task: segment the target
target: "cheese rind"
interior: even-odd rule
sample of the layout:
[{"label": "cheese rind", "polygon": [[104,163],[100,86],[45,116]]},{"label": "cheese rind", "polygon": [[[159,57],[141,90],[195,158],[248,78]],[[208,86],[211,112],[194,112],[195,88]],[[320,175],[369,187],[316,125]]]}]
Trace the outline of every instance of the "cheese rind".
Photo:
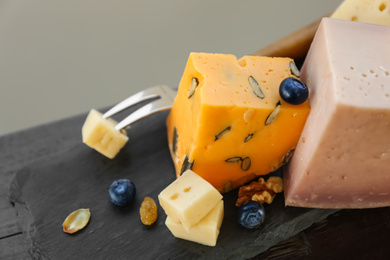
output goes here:
[{"label": "cheese rind", "polygon": [[215,246],[220,232],[220,228],[223,221],[224,213],[224,207],[222,199],[201,221],[193,226],[187,231],[180,223],[175,221],[168,216],[165,223],[166,225],[175,237],[199,243],[204,245],[211,246]]},{"label": "cheese rind", "polygon": [[[310,109],[307,101],[300,105],[292,105],[285,102],[280,98],[279,87],[282,80],[288,77],[294,77],[291,70],[292,59],[246,56],[238,60],[234,55],[201,53],[191,53],[181,80],[177,95],[167,121],[168,141],[177,176],[181,174],[183,170],[190,168],[203,178],[209,182],[222,193],[232,190],[260,175],[264,175],[275,170],[281,166],[286,155],[294,149]],[[265,123],[269,115],[280,105],[280,111],[276,119],[269,124]],[[198,84],[194,90],[193,86],[194,78]],[[260,91],[264,94],[262,98]]]},{"label": "cheese rind", "polygon": [[101,113],[94,109],[92,109],[89,113],[84,124],[82,128],[82,138],[83,142],[100,153],[107,157],[111,159],[115,157],[120,150],[121,150],[128,140],[128,138],[124,130],[120,131],[114,129],[117,122],[112,119],[104,119]]},{"label": "cheese rind", "polygon": [[341,19],[374,24],[390,26],[390,0],[345,0],[335,11],[331,16],[331,18]]},{"label": "cheese rind", "polygon": [[323,18],[303,66],[301,76],[310,89],[310,97],[311,111],[293,156],[285,171],[284,177],[285,205],[318,208],[370,208],[390,205],[390,61],[390,27],[328,18]]},{"label": "cheese rind", "polygon": [[176,222],[181,223],[184,229],[188,231],[192,226],[196,224],[208,214],[222,199],[222,195],[210,184],[191,170],[187,170],[183,175],[178,178],[161,192],[158,196],[159,201],[166,214]]}]

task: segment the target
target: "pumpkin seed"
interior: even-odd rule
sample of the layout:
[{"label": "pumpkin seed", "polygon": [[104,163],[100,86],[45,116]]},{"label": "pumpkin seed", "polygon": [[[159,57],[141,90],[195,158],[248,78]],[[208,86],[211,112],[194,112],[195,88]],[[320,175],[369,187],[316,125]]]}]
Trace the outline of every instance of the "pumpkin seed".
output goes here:
[{"label": "pumpkin seed", "polygon": [[250,170],[249,169],[251,166],[251,159],[248,157],[244,157],[246,158],[242,159],[241,169],[244,171]]},{"label": "pumpkin seed", "polygon": [[253,90],[256,95],[257,96],[262,99],[265,97],[264,94],[261,89],[258,83],[253,77],[254,76],[250,76],[248,80]]},{"label": "pumpkin seed", "polygon": [[240,157],[231,157],[233,158],[229,158],[225,160],[225,162],[232,163],[238,162],[243,159]]},{"label": "pumpkin seed", "polygon": [[252,133],[248,135],[244,140],[244,142],[248,142],[253,136],[255,134]]},{"label": "pumpkin seed", "polygon": [[213,141],[216,141],[222,137],[224,135],[230,131],[231,127],[232,126],[229,126],[227,127],[219,133],[216,135],[215,136],[215,140]]},{"label": "pumpkin seed", "polygon": [[295,150],[296,149],[293,149],[289,151],[284,157],[282,163],[283,165],[288,163],[292,157]]},{"label": "pumpkin seed", "polygon": [[265,122],[265,124],[266,126],[270,124],[275,121],[280,111],[281,105],[280,101],[279,100],[276,104],[276,106],[274,110],[270,113]]},{"label": "pumpkin seed", "polygon": [[299,78],[300,76],[300,72],[295,63],[291,61],[289,65],[290,67],[291,73],[297,77]]},{"label": "pumpkin seed", "polygon": [[196,87],[199,85],[199,82],[197,78],[195,77],[194,76],[191,80],[190,88],[189,89],[187,93],[189,99],[190,98],[191,98],[195,92]]},{"label": "pumpkin seed", "polygon": [[181,175],[187,170],[192,169],[193,165],[194,162],[189,162],[189,160],[188,156],[186,156],[183,163],[180,174]]},{"label": "pumpkin seed", "polygon": [[173,153],[175,153],[177,148],[177,140],[178,136],[176,127],[174,127],[173,132],[173,136],[172,147]]},{"label": "pumpkin seed", "polygon": [[68,215],[68,216],[63,223],[63,231],[66,233],[72,234],[84,228],[88,223],[90,219],[91,214],[89,209],[79,209],[75,211],[74,211]]},{"label": "pumpkin seed", "polygon": [[229,181],[226,183],[225,184],[223,188],[223,192],[226,193],[232,190],[232,185],[231,181]]}]

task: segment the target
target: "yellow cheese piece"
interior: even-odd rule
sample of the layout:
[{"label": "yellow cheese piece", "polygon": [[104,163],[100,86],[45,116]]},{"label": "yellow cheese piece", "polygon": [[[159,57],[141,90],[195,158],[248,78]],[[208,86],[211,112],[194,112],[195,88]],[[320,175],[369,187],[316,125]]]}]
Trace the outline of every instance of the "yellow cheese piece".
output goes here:
[{"label": "yellow cheese piece", "polygon": [[211,246],[215,246],[219,235],[221,225],[223,220],[224,214],[224,207],[222,199],[211,211],[211,212],[204,217],[200,222],[196,224],[188,231],[178,222],[176,222],[168,216],[165,223],[166,225],[175,237],[199,243],[204,245]]},{"label": "yellow cheese piece", "polygon": [[369,23],[381,25],[385,25],[390,26],[390,0],[345,0],[336,10],[331,16],[331,18]]},{"label": "yellow cheese piece", "polygon": [[128,140],[128,138],[125,131],[119,131],[114,128],[117,122],[111,119],[103,119],[101,114],[96,110],[92,109],[88,115],[86,120],[82,128],[82,138],[83,142],[100,153],[107,157],[111,159],[115,157],[120,150],[121,150]]},{"label": "yellow cheese piece", "polygon": [[[234,55],[223,54],[191,53],[181,80],[176,98],[167,120],[168,141],[177,176],[187,169],[191,169],[210,183],[222,193],[233,189],[253,179],[259,175],[265,175],[283,165],[292,153],[298,140],[310,110],[310,106],[307,101],[300,105],[292,105],[285,102],[280,98],[279,87],[282,80],[288,77],[294,77],[292,70],[297,74],[293,60],[289,58],[278,58],[245,56],[238,60]],[[277,114],[274,120],[269,120],[270,113]]]},{"label": "yellow cheese piece", "polygon": [[188,231],[192,226],[196,224],[210,212],[218,203],[222,199],[222,195],[211,185],[191,170],[187,170],[180,178],[178,178],[161,192],[158,197],[161,206],[167,215],[175,221],[181,223],[184,229]]}]

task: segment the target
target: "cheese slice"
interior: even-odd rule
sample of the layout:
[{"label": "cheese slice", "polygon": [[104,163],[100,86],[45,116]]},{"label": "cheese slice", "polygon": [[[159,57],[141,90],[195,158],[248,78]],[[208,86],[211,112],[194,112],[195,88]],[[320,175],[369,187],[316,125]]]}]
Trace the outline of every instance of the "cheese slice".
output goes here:
[{"label": "cheese slice", "polygon": [[[292,59],[286,58],[278,58],[246,56],[238,60],[234,55],[225,54],[191,53],[179,86],[178,93],[168,118],[167,123],[168,141],[177,176],[181,175],[186,169],[191,169],[210,183],[222,193],[233,189],[253,179],[259,175],[264,175],[279,168],[286,160],[294,149],[310,109],[308,102],[298,105],[291,105],[283,101],[279,95],[279,87],[282,80],[288,77],[295,77],[292,71],[298,72]],[[271,112],[275,117],[270,116]]]},{"label": "cheese slice", "polygon": [[390,0],[345,0],[335,11],[331,16],[332,18],[355,21],[390,26]]},{"label": "cheese slice", "polygon": [[117,122],[112,119],[103,119],[102,114],[93,108],[89,113],[84,124],[82,128],[82,138],[83,142],[100,153],[107,157],[111,159],[115,157],[120,150],[121,150],[128,140],[125,130],[119,131],[115,129]]},{"label": "cheese slice", "polygon": [[191,170],[187,170],[180,178],[178,178],[161,192],[158,196],[159,201],[166,214],[174,221],[182,224],[183,228],[188,231],[192,226],[196,224],[208,214],[222,199],[222,195],[210,184]]},{"label": "cheese slice", "polygon": [[286,169],[284,177],[285,204],[291,206],[322,208],[368,208],[390,206],[390,57],[390,27],[328,18],[323,18],[302,68],[302,80],[306,82],[310,90],[311,111],[293,156]]},{"label": "cheese slice", "polygon": [[220,228],[223,220],[224,212],[224,207],[222,199],[200,222],[191,227],[188,231],[183,227],[181,223],[175,221],[168,216],[165,223],[171,232],[175,237],[199,243],[204,245],[211,246],[215,246],[220,232]]}]

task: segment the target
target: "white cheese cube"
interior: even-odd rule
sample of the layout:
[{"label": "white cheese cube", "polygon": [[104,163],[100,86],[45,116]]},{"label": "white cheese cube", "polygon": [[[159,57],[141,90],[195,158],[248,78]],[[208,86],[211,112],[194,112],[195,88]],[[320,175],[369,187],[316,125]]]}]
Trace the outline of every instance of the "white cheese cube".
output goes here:
[{"label": "white cheese cube", "polygon": [[189,231],[186,231],[180,223],[176,222],[168,216],[165,223],[166,225],[175,237],[199,243],[204,245],[211,246],[215,246],[217,241],[223,219],[224,213],[224,207],[222,199],[211,211],[208,215],[207,215],[198,223],[191,227]]},{"label": "white cheese cube", "polygon": [[160,203],[166,214],[176,222],[183,224],[184,229],[188,231],[192,226],[196,224],[208,214],[218,203],[222,199],[222,195],[209,183],[192,171],[188,169],[183,175],[178,178],[161,192],[158,197]]},{"label": "white cheese cube", "polygon": [[114,128],[117,122],[111,119],[103,119],[102,114],[92,108],[82,128],[82,136],[83,142],[100,153],[111,159],[115,157],[120,150],[125,145],[128,140],[128,138],[124,130],[119,131]]}]

